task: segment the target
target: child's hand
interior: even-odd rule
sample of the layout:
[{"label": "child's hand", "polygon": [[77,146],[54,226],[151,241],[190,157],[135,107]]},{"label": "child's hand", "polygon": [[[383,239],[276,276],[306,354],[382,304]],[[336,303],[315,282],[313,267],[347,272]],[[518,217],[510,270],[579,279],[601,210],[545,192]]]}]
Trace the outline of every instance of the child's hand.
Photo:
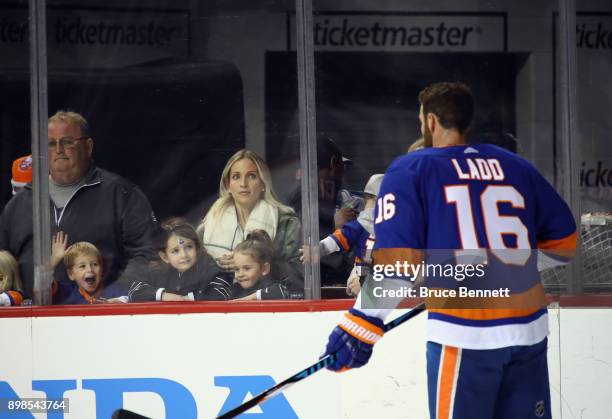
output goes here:
[{"label": "child's hand", "polygon": [[347,222],[351,221],[356,219],[359,213],[356,209],[350,207],[342,208],[335,212],[334,217],[335,229],[339,228]]},{"label": "child's hand", "polygon": [[188,296],[185,296],[173,293],[167,292],[163,292],[161,301],[191,301]]},{"label": "child's hand", "polygon": [[360,282],[360,278],[358,274],[358,267],[354,266],[351,272],[347,281],[347,287],[346,291],[349,296],[356,297],[359,293],[361,289]]},{"label": "child's hand", "polygon": [[126,303],[130,302],[127,296],[119,296],[121,297],[110,298],[108,299],[104,298],[100,298],[99,297],[98,302],[108,304]]},{"label": "child's hand", "polygon": [[216,262],[221,269],[232,272],[236,270],[236,266],[234,262],[233,253],[227,253],[223,255],[216,259]]},{"label": "child's hand", "polygon": [[350,296],[356,297],[359,293],[361,289],[360,284],[359,277],[353,276],[354,277],[350,277],[347,283],[347,294]]},{"label": "child's hand", "polygon": [[62,231],[59,231],[53,236],[52,241],[52,252],[50,260],[50,264],[52,269],[56,267],[64,257],[67,246],[68,240],[68,235]]}]

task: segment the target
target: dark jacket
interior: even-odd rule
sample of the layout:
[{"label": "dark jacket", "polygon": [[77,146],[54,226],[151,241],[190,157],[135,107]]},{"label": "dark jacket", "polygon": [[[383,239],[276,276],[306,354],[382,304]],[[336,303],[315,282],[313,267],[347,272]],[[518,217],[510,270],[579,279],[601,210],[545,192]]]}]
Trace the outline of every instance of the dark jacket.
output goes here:
[{"label": "dark jacket", "polygon": [[[353,257],[352,253],[338,252],[324,256],[320,258],[320,269],[321,285],[344,285],[353,267]],[[322,239],[333,233],[335,229],[335,224],[334,217],[337,203],[332,201],[319,199],[318,203],[319,213],[319,237]],[[297,217],[302,218],[302,206],[301,188],[297,187],[290,196],[288,201],[290,206],[295,210]]]},{"label": "dark jacket", "polygon": [[[61,230],[68,234],[69,244],[81,241],[88,241],[95,245],[101,253],[104,260],[105,277],[109,283],[120,277],[122,284],[131,284],[137,264],[145,264],[152,252],[150,245],[152,236],[156,226],[156,220],[148,200],[140,189],[122,177],[93,166],[86,175],[86,183],[76,191],[62,211],[56,211],[52,202],[50,214],[52,235]],[[33,283],[33,238],[32,215],[32,192],[30,184],[25,189],[13,197],[6,206],[0,217],[0,248],[10,251],[18,261],[23,282],[25,295],[31,298]],[[61,282],[69,281],[64,264],[60,263],[55,270],[54,277]]]},{"label": "dark jacket", "polygon": [[232,298],[242,298],[260,290],[261,290],[260,297],[259,299],[264,300],[291,299],[290,293],[284,285],[277,282],[269,276],[266,276],[258,281],[254,286],[246,289],[241,287],[238,283],[234,283],[232,291]]},{"label": "dark jacket", "polygon": [[304,299],[304,281],[303,274],[298,274],[290,264],[280,257],[276,257],[272,263],[271,272],[268,277],[275,283],[280,284],[283,288],[283,292],[287,291],[290,295],[282,298],[300,299]]},{"label": "dark jacket", "polygon": [[299,274],[303,277],[303,268],[300,259],[300,250],[302,245],[301,241],[302,237],[302,227],[300,221],[295,214],[291,213],[279,212],[279,216],[276,234],[273,241],[276,255],[284,260]]},{"label": "dark jacket", "polygon": [[212,257],[205,253],[188,271],[181,273],[171,268],[159,268],[153,267],[139,280],[132,283],[128,294],[131,301],[155,301],[160,299],[163,291],[185,296],[192,294],[194,300],[230,300],[232,284],[220,274],[220,270]]}]

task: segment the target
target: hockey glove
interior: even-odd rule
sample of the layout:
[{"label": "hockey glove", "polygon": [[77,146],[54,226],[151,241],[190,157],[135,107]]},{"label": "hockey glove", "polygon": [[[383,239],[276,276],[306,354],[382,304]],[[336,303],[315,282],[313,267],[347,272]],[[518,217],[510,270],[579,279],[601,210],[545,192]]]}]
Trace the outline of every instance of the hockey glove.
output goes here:
[{"label": "hockey glove", "polygon": [[349,312],[345,313],[345,317],[330,335],[323,357],[335,352],[337,357],[335,362],[326,367],[332,371],[341,372],[353,368],[359,368],[367,363],[372,353],[373,345],[384,335],[384,325],[381,319],[368,316],[355,309],[350,309]]}]

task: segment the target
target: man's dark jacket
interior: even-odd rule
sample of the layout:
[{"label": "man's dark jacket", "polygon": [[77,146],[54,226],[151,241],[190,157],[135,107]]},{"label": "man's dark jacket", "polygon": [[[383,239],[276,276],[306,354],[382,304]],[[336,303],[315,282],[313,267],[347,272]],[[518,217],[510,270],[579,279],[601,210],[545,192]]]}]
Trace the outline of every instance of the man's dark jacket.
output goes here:
[{"label": "man's dark jacket", "polygon": [[[88,241],[95,245],[103,255],[105,278],[108,283],[120,278],[123,283],[130,284],[135,278],[133,276],[141,270],[135,267],[147,261],[151,254],[151,242],[157,223],[148,199],[140,189],[122,177],[93,166],[86,175],[86,183],[79,188],[69,200],[63,210],[56,210],[52,201],[50,205],[51,231],[53,235],[60,230],[68,234],[68,245],[81,241]],[[15,195],[6,205],[0,217],[0,249],[9,250],[18,261],[26,298],[32,298],[34,269],[33,262],[32,191],[31,185],[26,185],[24,190]],[[63,281],[69,280],[63,262],[56,267],[54,276],[56,280]]]}]

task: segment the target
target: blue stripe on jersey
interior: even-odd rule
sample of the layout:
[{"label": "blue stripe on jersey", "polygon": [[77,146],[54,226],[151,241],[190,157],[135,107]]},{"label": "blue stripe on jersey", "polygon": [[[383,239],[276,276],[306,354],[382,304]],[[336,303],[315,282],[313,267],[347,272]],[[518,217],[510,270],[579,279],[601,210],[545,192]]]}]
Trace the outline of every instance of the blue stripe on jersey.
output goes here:
[{"label": "blue stripe on jersey", "polygon": [[428,312],[428,319],[438,320],[465,326],[482,327],[498,326],[502,325],[517,324],[527,324],[539,318],[543,315],[547,313],[547,309],[542,309],[530,315],[521,317],[515,317],[483,320],[465,319],[440,313],[436,312]]}]

